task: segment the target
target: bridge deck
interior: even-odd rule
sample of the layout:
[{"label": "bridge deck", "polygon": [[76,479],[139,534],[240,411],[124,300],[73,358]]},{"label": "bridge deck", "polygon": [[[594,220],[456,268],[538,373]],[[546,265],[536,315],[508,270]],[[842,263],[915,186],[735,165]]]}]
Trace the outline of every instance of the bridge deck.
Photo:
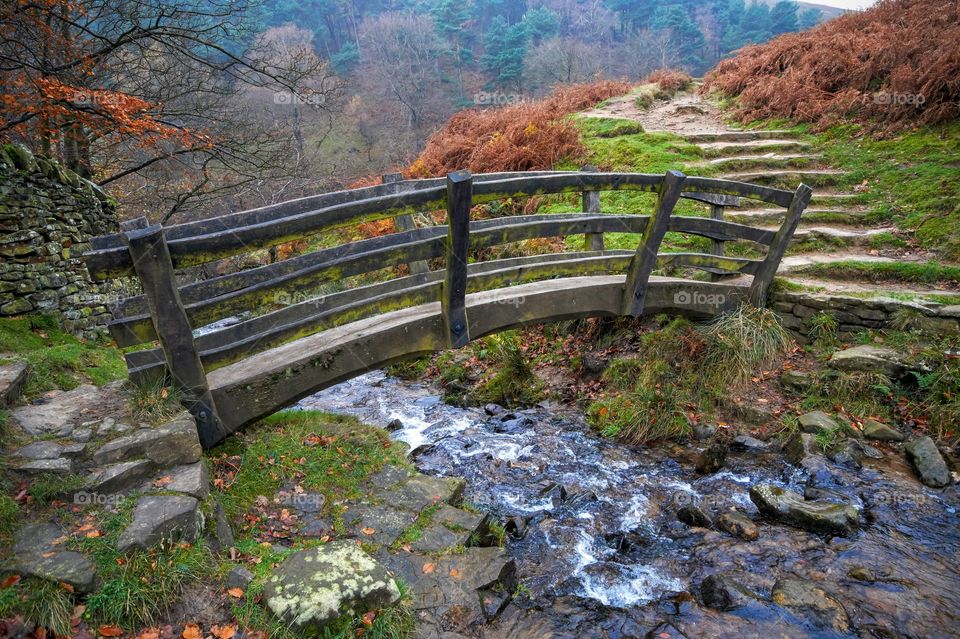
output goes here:
[{"label": "bridge deck", "polygon": [[[448,348],[447,338],[439,301],[391,312],[336,327],[263,352],[209,373],[210,389],[223,421],[233,429],[239,428],[313,393],[362,373],[372,371],[394,362]],[[529,324],[587,317],[621,315],[625,277],[621,275],[553,279],[466,295],[466,310],[473,338]],[[648,282],[646,308],[649,313],[669,312],[697,317],[709,317],[734,308],[747,300],[750,280],[718,283],[652,276]]]}]

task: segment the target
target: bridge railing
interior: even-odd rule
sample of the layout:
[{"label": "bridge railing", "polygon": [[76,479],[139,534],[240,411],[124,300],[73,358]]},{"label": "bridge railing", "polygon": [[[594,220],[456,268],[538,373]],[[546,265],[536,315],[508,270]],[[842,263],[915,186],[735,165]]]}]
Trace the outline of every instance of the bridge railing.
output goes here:
[{"label": "bridge railing", "polygon": [[[401,308],[439,302],[449,346],[463,346],[472,338],[465,303],[467,294],[554,277],[625,274],[622,314],[641,315],[649,277],[656,268],[690,267],[716,274],[752,275],[748,298],[756,304],[763,304],[770,283],[812,192],[803,184],[794,192],[762,186],[671,172],[665,174],[609,173],[586,167],[584,171],[482,174],[454,173],[444,178],[421,180],[385,179],[383,185],[319,195],[197,222],[161,227],[140,219],[126,225],[123,232],[97,238],[86,258],[87,268],[96,280],[137,275],[144,293],[115,303],[110,331],[120,347],[149,346],[126,354],[131,379],[143,380],[169,374],[184,391],[199,421],[207,420],[211,438],[223,438],[206,384],[206,373],[258,353],[332,327]],[[393,217],[398,232],[302,254],[285,260],[205,280],[178,285],[176,271],[336,229]],[[584,212],[526,215],[470,221],[471,207],[506,198],[581,192]],[[536,238],[582,235],[587,250],[468,263],[470,254],[486,248]],[[738,206],[743,197],[788,209],[784,224],[776,231],[723,221],[723,206]],[[658,199],[650,215],[600,213],[599,192],[616,190],[653,193]],[[658,253],[666,232],[686,233],[707,238],[713,242],[710,253]],[[319,292],[348,278],[407,264],[411,275],[330,293]],[[763,259],[723,256],[723,242],[745,240],[767,248]],[[638,233],[641,239],[635,251],[604,250],[604,233]],[[673,216],[674,207],[680,198],[703,202],[712,206],[711,217]],[[417,227],[409,216],[414,212],[447,209],[446,225]],[[235,316],[240,322],[195,334],[195,329]],[[429,260],[444,258],[444,269],[430,271]]]}]

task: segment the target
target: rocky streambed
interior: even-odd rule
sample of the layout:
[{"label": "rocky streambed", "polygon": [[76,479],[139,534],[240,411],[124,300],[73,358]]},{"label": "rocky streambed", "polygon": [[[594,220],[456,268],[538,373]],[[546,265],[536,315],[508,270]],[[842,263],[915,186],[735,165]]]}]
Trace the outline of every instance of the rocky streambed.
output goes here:
[{"label": "rocky streambed", "polygon": [[451,609],[431,618],[431,605],[419,605],[424,636],[543,637],[960,637],[960,543],[957,484],[936,490],[922,485],[895,443],[852,444],[827,458],[809,436],[798,438],[785,457],[778,444],[739,436],[723,448],[707,428],[691,444],[633,448],[594,435],[578,416],[556,407],[517,411],[448,407],[431,385],[404,382],[375,371],[301,401],[301,407],[353,414],[368,422],[390,427],[412,447],[411,457],[421,473],[466,478],[465,499],[502,521],[507,531],[506,551],[515,559],[519,585],[483,626],[462,623]]}]

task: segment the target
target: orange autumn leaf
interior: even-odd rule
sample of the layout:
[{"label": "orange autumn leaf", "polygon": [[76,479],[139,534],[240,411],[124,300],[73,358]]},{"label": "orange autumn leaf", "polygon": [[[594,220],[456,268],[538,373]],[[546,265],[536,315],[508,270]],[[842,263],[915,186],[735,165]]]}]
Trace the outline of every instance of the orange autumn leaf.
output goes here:
[{"label": "orange autumn leaf", "polygon": [[437,566],[433,563],[425,563],[422,568],[422,572],[425,574],[432,574],[435,570]]},{"label": "orange autumn leaf", "polygon": [[168,475],[169,476],[164,476],[159,478],[153,482],[154,487],[161,488],[173,482],[173,477]]},{"label": "orange autumn leaf", "polygon": [[366,527],[361,529],[361,532],[366,535],[370,536],[376,533],[375,529],[370,527]]},{"label": "orange autumn leaf", "polygon": [[363,615],[362,620],[361,620],[364,625],[368,627],[372,626],[376,616],[376,614],[373,610]]},{"label": "orange autumn leaf", "polygon": [[241,588],[237,587],[227,590],[227,593],[231,596],[235,598],[242,598],[246,592]]},{"label": "orange autumn leaf", "polygon": [[73,593],[74,592],[74,588],[71,584],[64,582],[59,582],[59,586],[64,590],[69,593]]},{"label": "orange autumn leaf", "polygon": [[185,625],[182,635],[183,639],[201,639],[202,636],[198,625],[193,623],[189,623]]},{"label": "orange autumn leaf", "polygon": [[139,636],[139,639],[159,639],[160,635],[160,631],[159,628],[149,628],[142,631]]},{"label": "orange autumn leaf", "polygon": [[121,637],[125,632],[119,627],[114,625],[101,625],[98,630],[99,635],[103,637]]},{"label": "orange autumn leaf", "polygon": [[17,584],[21,580],[21,576],[16,574],[12,574],[5,578],[0,584],[0,589],[5,589],[13,586]]},{"label": "orange autumn leaf", "polygon": [[221,626],[215,625],[210,630],[212,635],[218,639],[232,639],[236,633],[236,627],[232,625]]},{"label": "orange autumn leaf", "polygon": [[451,577],[455,578],[459,578],[461,573],[460,573],[459,569],[455,568],[454,568],[450,570],[449,575]]}]

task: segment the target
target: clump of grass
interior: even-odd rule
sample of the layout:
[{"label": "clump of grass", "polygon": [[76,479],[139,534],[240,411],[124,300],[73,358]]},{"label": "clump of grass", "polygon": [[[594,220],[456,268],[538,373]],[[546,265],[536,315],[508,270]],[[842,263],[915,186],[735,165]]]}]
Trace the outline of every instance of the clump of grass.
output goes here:
[{"label": "clump of grass", "polygon": [[813,275],[830,279],[860,279],[878,283],[883,282],[917,284],[915,283],[955,285],[960,282],[960,267],[942,264],[937,262],[880,262],[849,260],[835,262],[812,264],[800,267],[794,272]]},{"label": "clump of grass", "polygon": [[821,349],[826,349],[836,346],[839,342],[839,321],[833,313],[821,312],[812,316],[807,320],[808,332],[808,336],[815,346]]},{"label": "clump of grass", "polygon": [[711,384],[736,387],[748,382],[756,371],[773,364],[775,360],[786,352],[791,340],[776,314],[768,309],[742,305],[735,311],[722,315],[701,330],[705,345],[703,361],[704,379]]},{"label": "clump of grass", "polygon": [[891,314],[890,326],[897,331],[909,331],[916,330],[924,316],[922,312],[917,309],[908,307],[899,307]]},{"label": "clump of grass", "polygon": [[126,368],[120,351],[101,343],[83,341],[59,330],[55,321],[48,316],[33,316],[20,319],[0,319],[0,352],[9,353],[21,358],[30,365],[30,371],[24,391],[24,396],[29,399],[45,392],[57,389],[70,390],[85,382],[100,385],[123,378],[126,374]]},{"label": "clump of grass", "polygon": [[480,403],[495,403],[507,406],[527,406],[535,404],[543,397],[543,385],[534,373],[525,353],[522,349],[518,335],[511,331],[489,337],[487,355],[494,363],[496,371],[492,377],[485,381],[471,393],[473,398]]},{"label": "clump of grass", "polygon": [[83,488],[87,484],[85,479],[82,475],[69,474],[60,476],[52,475],[42,475],[31,481],[27,489],[36,506],[41,507],[56,499],[62,499]]},{"label": "clump of grass", "polygon": [[23,579],[13,586],[0,590],[0,618],[22,617],[25,622],[50,631],[57,636],[69,636],[71,632],[71,618],[74,608],[73,596],[58,583],[38,578],[29,577]]},{"label": "clump of grass", "polygon": [[3,494],[0,494],[0,544],[5,548],[9,548],[12,544],[15,532],[20,523],[21,516],[17,502],[7,494],[6,487],[1,485],[4,489]]},{"label": "clump of grass", "polygon": [[815,383],[811,384],[801,403],[804,410],[823,410],[832,411],[839,405],[853,414],[879,416],[887,419],[892,416],[892,396],[895,386],[892,380],[880,373],[859,373],[838,371],[826,369],[817,373]]},{"label": "clump of grass", "polygon": [[172,418],[184,410],[180,400],[182,396],[179,390],[165,379],[160,379],[140,384],[132,383],[127,385],[130,406],[134,418],[140,421],[150,423],[158,423]]}]

